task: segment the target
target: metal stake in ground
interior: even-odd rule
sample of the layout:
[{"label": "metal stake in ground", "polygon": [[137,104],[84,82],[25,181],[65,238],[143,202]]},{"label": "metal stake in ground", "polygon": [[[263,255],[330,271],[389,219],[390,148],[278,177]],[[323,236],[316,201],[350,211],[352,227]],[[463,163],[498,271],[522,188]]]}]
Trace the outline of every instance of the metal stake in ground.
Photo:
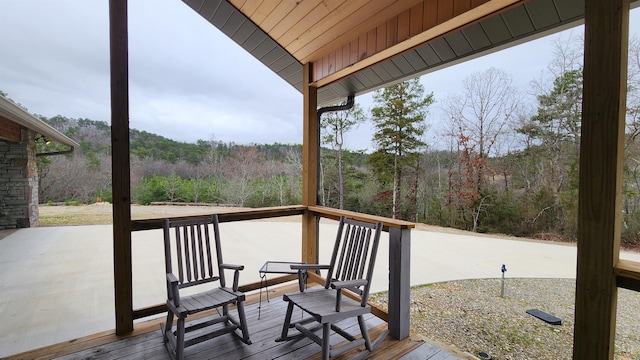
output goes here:
[{"label": "metal stake in ground", "polygon": [[504,285],[505,273],[507,270],[505,264],[502,264],[501,272],[502,272],[501,292],[501,297],[505,298],[504,297]]}]

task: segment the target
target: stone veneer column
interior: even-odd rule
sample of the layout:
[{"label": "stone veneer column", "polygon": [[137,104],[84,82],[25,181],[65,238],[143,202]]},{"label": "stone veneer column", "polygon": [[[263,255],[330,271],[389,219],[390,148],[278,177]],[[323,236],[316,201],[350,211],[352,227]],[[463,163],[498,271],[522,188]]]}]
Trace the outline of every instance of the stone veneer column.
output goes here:
[{"label": "stone veneer column", "polygon": [[34,227],[39,225],[39,176],[37,168],[37,164],[35,136],[36,135],[32,130],[22,132],[23,142],[26,142],[27,154],[28,161],[27,164],[27,172],[28,188],[27,190],[28,194],[27,199],[29,227]]},{"label": "stone veneer column", "polygon": [[32,130],[21,129],[21,142],[15,142],[0,140],[0,229],[26,228],[38,225],[38,177],[36,163],[35,134]]}]

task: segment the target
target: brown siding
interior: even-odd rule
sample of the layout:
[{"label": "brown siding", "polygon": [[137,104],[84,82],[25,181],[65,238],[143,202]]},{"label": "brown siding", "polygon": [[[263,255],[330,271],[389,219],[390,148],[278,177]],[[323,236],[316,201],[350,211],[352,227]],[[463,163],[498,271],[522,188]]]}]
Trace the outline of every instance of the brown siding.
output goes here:
[{"label": "brown siding", "polygon": [[21,127],[17,124],[4,117],[0,116],[0,139],[9,140],[9,141],[18,142],[21,140],[21,135],[20,131]]},{"label": "brown siding", "polygon": [[423,5],[424,4],[420,3],[410,9],[410,36],[414,36],[418,34],[422,31],[423,27]]},{"label": "brown siding", "polygon": [[453,9],[453,15],[456,16],[461,14],[471,9],[471,0],[454,0]]},{"label": "brown siding", "polygon": [[[360,34],[356,34],[349,44],[334,51],[315,61],[312,61],[314,72],[312,81],[317,81],[329,75],[346,68],[358,62],[436,26],[487,2],[489,0],[423,0],[404,12],[390,18],[371,29]],[[339,57],[343,61],[336,61]]]}]

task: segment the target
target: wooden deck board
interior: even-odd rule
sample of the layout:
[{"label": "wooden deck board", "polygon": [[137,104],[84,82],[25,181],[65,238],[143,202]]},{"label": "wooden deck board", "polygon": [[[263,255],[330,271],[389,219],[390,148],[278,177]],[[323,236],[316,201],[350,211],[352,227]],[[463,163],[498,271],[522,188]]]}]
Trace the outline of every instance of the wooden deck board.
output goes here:
[{"label": "wooden deck board", "polygon": [[[319,359],[321,347],[305,337],[285,342],[274,342],[279,335],[286,310],[286,303],[282,301],[282,291],[295,291],[296,286],[284,287],[278,291],[270,292],[270,303],[263,300],[260,320],[258,320],[258,304],[252,296],[247,297],[246,313],[252,345],[247,345],[231,334],[226,334],[219,337],[190,347],[185,350],[185,357],[190,360],[207,359],[286,359],[290,358],[303,359]],[[170,359],[163,344],[159,324],[165,320],[161,318],[137,324],[135,332],[125,337],[118,337],[112,332],[101,333],[8,357],[7,359],[56,359],[61,360],[90,359]],[[368,358],[373,359],[397,359],[403,356],[407,359],[419,358],[424,359],[455,359],[466,358],[443,349],[418,337],[413,337],[400,341],[387,337]],[[369,314],[365,316],[370,335],[374,339],[386,329],[386,323],[373,315]],[[343,328],[353,334],[360,334],[356,319],[349,319],[340,323]],[[364,346],[335,358],[347,359],[358,353]],[[333,333],[330,341],[334,344],[344,341],[342,337]],[[294,318],[302,316],[301,312],[296,310],[293,314]],[[296,330],[291,330],[289,334],[294,334]]]}]

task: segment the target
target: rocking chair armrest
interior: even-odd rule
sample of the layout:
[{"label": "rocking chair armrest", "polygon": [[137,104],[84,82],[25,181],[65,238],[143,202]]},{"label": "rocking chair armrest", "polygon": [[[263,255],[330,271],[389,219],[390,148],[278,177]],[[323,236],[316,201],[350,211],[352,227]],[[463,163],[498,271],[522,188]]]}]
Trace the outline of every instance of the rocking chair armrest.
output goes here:
[{"label": "rocking chair armrest", "polygon": [[354,288],[355,287],[363,286],[367,285],[368,281],[365,279],[354,279],[356,280],[338,281],[331,282],[330,287],[333,289]]},{"label": "rocking chair armrest", "polygon": [[239,287],[239,271],[240,271],[244,269],[244,265],[228,264],[220,264],[220,272],[224,269],[234,270],[234,279],[232,288],[234,292],[237,292]]},{"label": "rocking chair armrest", "polygon": [[298,270],[298,276],[299,288],[300,292],[304,292],[306,282],[307,278],[307,270],[314,270],[329,269],[330,265],[308,264],[291,264],[290,267],[293,270]]},{"label": "rocking chair armrest", "polygon": [[220,264],[220,267],[224,269],[237,270],[244,270],[244,265],[231,264],[223,263],[224,264]]},{"label": "rocking chair armrest", "polygon": [[335,311],[340,313],[340,309],[342,294],[342,289],[347,288],[352,288],[367,285],[368,281],[365,279],[354,279],[356,280],[338,281],[332,282],[330,285],[331,288],[337,290],[336,298]]},{"label": "rocking chair armrest", "polygon": [[313,264],[291,264],[290,267],[293,270],[304,270],[302,271],[310,270],[314,270],[329,269],[329,265]]},{"label": "rocking chair armrest", "polygon": [[179,289],[178,285],[179,281],[176,276],[172,273],[168,273],[166,274],[167,280],[168,292],[170,299],[174,304],[177,307],[181,306],[180,305],[180,300]]},{"label": "rocking chair armrest", "polygon": [[178,283],[178,280],[176,276],[172,273],[168,273],[166,274],[167,280],[168,282],[172,284],[174,283]]}]

